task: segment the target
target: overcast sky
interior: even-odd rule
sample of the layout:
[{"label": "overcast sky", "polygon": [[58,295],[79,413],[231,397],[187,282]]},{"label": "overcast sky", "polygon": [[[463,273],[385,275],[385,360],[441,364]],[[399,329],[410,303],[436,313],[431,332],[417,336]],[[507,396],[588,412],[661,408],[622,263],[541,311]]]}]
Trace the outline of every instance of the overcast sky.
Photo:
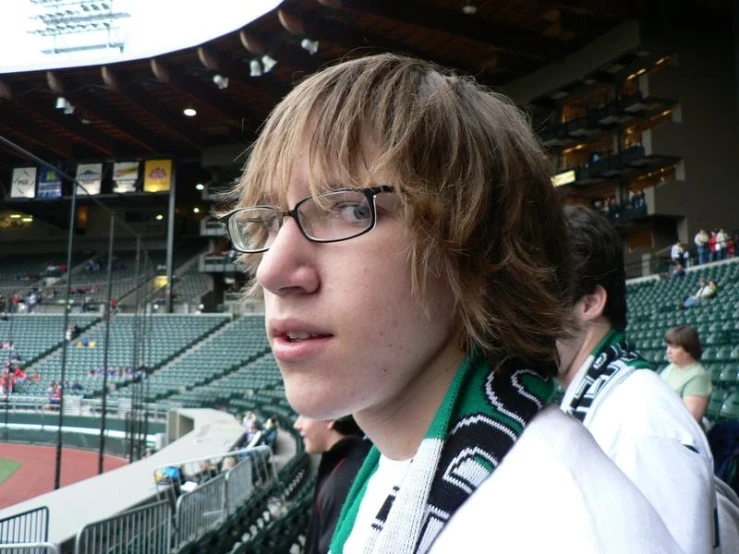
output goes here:
[{"label": "overcast sky", "polygon": [[[30,30],[43,27],[33,16],[54,10],[43,10],[29,0],[2,0],[2,15],[0,19],[0,73],[98,64],[147,57],[200,44],[214,38],[238,29],[279,5],[282,0],[112,0],[114,12],[126,12],[132,16],[118,20],[121,30],[111,36],[111,41],[126,41],[124,53],[110,49],[71,54],[43,54],[42,50],[52,48],[52,39],[29,34]],[[106,39],[103,34],[84,33],[73,37],[68,35],[57,40],[57,47],[73,46],[82,41],[98,43]],[[75,3],[70,0],[62,4]]]}]

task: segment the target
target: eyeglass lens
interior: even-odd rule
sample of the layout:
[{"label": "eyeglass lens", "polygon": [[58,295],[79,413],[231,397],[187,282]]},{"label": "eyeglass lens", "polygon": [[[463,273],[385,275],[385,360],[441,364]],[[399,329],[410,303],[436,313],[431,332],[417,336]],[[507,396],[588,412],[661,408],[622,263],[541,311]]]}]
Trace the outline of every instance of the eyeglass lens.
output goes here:
[{"label": "eyeglass lens", "polygon": [[[298,223],[305,235],[310,239],[318,241],[335,241],[348,239],[366,232],[374,223],[374,210],[370,200],[364,193],[357,191],[338,191],[326,193],[315,198],[308,197],[297,204],[293,213],[297,215]],[[240,250],[253,251],[269,248],[281,227],[283,215],[277,208],[267,207],[255,207],[242,210],[234,214],[230,223],[230,231],[235,244]]]}]

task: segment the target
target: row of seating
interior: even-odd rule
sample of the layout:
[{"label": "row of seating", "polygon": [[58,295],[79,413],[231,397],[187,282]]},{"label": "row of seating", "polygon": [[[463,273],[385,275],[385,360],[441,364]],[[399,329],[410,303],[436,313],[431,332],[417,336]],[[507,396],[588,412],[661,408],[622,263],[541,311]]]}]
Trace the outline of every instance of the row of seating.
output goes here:
[{"label": "row of seating", "polygon": [[[710,373],[714,389],[706,416],[712,421],[739,419],[739,263],[734,260],[727,263],[708,264],[688,273],[686,277],[644,281],[627,285],[627,298],[629,321],[627,332],[629,338],[645,358],[652,362],[657,370],[667,366],[665,335],[670,328],[680,325],[691,325],[697,329],[704,349],[701,362]],[[718,296],[689,309],[679,309],[678,304],[697,291],[700,278],[718,281]]]}]

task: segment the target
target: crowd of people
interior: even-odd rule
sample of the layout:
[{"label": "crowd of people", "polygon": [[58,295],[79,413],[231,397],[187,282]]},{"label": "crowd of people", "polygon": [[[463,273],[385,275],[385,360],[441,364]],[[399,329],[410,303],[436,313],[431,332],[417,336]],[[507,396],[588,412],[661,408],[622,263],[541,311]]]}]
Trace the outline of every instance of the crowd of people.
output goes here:
[{"label": "crowd of people", "polygon": [[674,273],[681,274],[685,268],[695,265],[702,265],[735,257],[737,255],[736,246],[737,237],[727,232],[725,228],[721,227],[708,232],[704,229],[700,229],[696,234],[693,240],[696,249],[692,250],[681,241],[675,242],[670,249],[670,259],[674,268]]}]

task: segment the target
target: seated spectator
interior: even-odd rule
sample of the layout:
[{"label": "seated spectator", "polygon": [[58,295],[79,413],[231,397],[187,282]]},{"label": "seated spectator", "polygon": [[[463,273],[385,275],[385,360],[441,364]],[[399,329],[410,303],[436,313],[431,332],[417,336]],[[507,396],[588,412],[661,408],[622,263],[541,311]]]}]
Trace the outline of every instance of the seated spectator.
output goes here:
[{"label": "seated spectator", "polygon": [[680,278],[685,277],[686,273],[684,268],[682,264],[678,264],[676,267],[674,272],[672,276],[674,278]]},{"label": "seated spectator", "polygon": [[701,278],[699,282],[699,289],[695,294],[686,298],[679,306],[681,308],[689,308],[700,304],[706,300],[711,298],[717,295],[718,289],[717,283],[713,280],[712,280],[707,283],[705,278]]},{"label": "seated spectator", "polygon": [[322,454],[316,480],[313,507],[310,518],[304,551],[305,554],[326,554],[338,520],[342,506],[357,473],[371,447],[371,443],[363,438],[364,434],[351,416],[336,420],[323,421],[300,416],[293,425],[303,439],[307,454]]},{"label": "seated spectator", "polygon": [[565,207],[570,232],[569,241],[575,263],[574,301],[573,312],[580,324],[580,330],[571,338],[559,342],[561,369],[559,380],[565,391],[561,406],[562,410],[583,422],[603,450],[654,506],[670,532],[685,552],[710,552],[714,544],[714,512],[716,505],[713,477],[713,460],[703,432],[682,403],[626,339],[624,332],[627,319],[625,273],[622,244],[616,229],[600,215],[581,207]]},{"label": "seated spectator", "polygon": [[74,392],[81,392],[85,389],[84,388],[79,382],[80,381],[75,380],[70,389]]},{"label": "seated spectator", "polygon": [[229,456],[224,459],[222,463],[221,472],[224,473],[235,467],[236,463],[237,463],[236,460],[233,456]]},{"label": "seated spectator", "polygon": [[2,350],[13,350],[14,346],[12,340],[4,340],[2,343]]},{"label": "seated spectator", "polygon": [[692,326],[679,326],[669,330],[664,338],[667,345],[667,358],[670,363],[661,373],[662,379],[681,397],[696,421],[701,422],[706,412],[713,387],[708,373],[699,362],[702,354],[702,347],[697,331]]},{"label": "seated spectator", "polygon": [[15,369],[13,375],[16,383],[23,384],[27,379],[27,374],[20,366]]},{"label": "seated spectator", "polygon": [[34,371],[31,375],[30,380],[33,382],[40,382],[41,380],[41,375],[37,372],[39,371]]}]

